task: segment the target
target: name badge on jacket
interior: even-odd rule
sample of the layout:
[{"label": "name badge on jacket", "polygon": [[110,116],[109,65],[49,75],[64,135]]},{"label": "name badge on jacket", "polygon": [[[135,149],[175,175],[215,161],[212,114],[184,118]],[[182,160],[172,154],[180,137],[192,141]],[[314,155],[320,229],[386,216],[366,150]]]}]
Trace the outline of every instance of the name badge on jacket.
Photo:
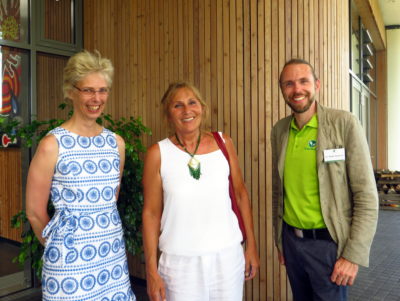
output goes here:
[{"label": "name badge on jacket", "polygon": [[344,161],[345,159],[345,149],[343,148],[339,148],[335,149],[330,149],[324,150],[324,162],[329,163],[329,162]]}]

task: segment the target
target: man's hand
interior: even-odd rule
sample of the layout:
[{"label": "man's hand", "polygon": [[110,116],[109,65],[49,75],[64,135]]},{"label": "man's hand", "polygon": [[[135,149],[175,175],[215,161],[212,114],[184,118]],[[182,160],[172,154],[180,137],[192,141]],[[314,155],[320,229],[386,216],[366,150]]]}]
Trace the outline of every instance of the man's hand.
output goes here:
[{"label": "man's hand", "polygon": [[358,272],[358,265],[349,261],[342,257],[341,257],[336,261],[333,272],[331,276],[331,281],[336,283],[338,285],[342,285],[344,286],[349,285],[353,285],[354,282]]}]

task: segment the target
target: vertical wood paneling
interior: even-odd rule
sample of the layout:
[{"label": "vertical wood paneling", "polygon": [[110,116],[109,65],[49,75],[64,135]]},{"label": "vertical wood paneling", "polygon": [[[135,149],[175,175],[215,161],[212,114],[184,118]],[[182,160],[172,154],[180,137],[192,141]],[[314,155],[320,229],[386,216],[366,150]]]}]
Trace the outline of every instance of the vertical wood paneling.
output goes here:
[{"label": "vertical wood paneling", "polygon": [[[62,119],[66,119],[69,108],[62,111],[57,107],[62,103],[64,98],[62,90],[63,76],[63,70],[69,57],[38,53],[37,58],[37,81],[38,85],[37,90],[37,114],[36,118],[39,120],[45,120],[58,118]],[[49,89],[49,84],[54,88]]]},{"label": "vertical wood paneling", "polygon": [[218,66],[216,62],[217,58],[217,29],[216,31],[217,23],[217,1],[211,1],[210,12],[211,10],[210,17],[211,17],[210,21],[211,27],[210,25],[211,47],[211,56],[212,60],[211,67],[211,99],[209,100],[211,105],[210,108],[211,112],[211,125],[216,125],[218,122],[218,90],[217,88],[218,84],[217,80],[218,76],[217,72]]},{"label": "vertical wood paneling", "polygon": [[[272,127],[272,93],[273,87],[277,85],[272,83],[271,65],[272,63],[272,41],[271,32],[273,31],[271,27],[271,0],[264,1],[265,50],[264,48],[265,56],[264,55],[265,72],[265,120],[269,120],[269,122],[265,122],[265,132],[267,149],[266,160],[266,176],[264,184],[265,186],[265,195],[266,199],[265,203],[266,224],[259,241],[260,257],[260,273],[259,277],[261,282],[266,282],[266,285],[261,287],[261,291],[260,293],[264,300],[273,300],[274,292],[274,281],[270,281],[273,279],[274,263],[274,251],[275,251],[272,233],[272,200],[270,192],[271,190],[272,159],[268,152],[270,149],[270,134]],[[264,202],[261,198],[260,203]],[[261,182],[260,186],[264,185]]]},{"label": "vertical wood paneling", "polygon": [[[331,1],[327,0],[164,0],[151,0],[147,1],[125,0],[123,8],[119,1],[112,2],[105,0],[85,0],[84,5],[84,46],[89,50],[98,49],[115,63],[116,75],[108,112],[116,117],[133,115],[142,116],[144,123],[152,129],[153,136],[143,139],[148,146],[165,137],[167,131],[161,117],[160,98],[170,82],[183,79],[191,81],[198,87],[209,107],[209,115],[206,124],[214,130],[221,130],[230,134],[235,142],[244,177],[252,202],[256,236],[260,252],[261,264],[260,273],[253,281],[246,284],[246,300],[293,300],[284,267],[279,265],[273,239],[272,221],[270,132],[274,123],[279,119],[290,113],[280,93],[278,81],[281,68],[288,58],[297,57],[308,59],[313,64],[321,80],[321,90],[317,97],[321,103],[338,108],[349,109],[348,42],[348,0]],[[138,258],[130,258],[131,273],[144,278],[143,262]]]},{"label": "vertical wood paneling", "polygon": [[[198,35],[198,39],[194,39],[194,52],[195,70],[198,72],[194,72],[194,82],[199,82],[199,90],[205,90],[205,79],[204,81],[205,73],[205,68],[201,70],[200,66],[205,65],[205,55],[206,47],[200,47],[200,45],[205,45],[205,28],[204,24],[205,16],[205,2],[203,1],[195,0],[194,8],[198,13],[194,15],[193,21],[194,23],[194,29],[193,34],[194,36]],[[207,105],[210,99],[206,99]],[[208,119],[206,122],[209,123]]]},{"label": "vertical wood paneling", "polygon": [[[127,86],[130,87],[137,86],[139,78],[138,77],[138,61],[139,43],[136,42],[136,39],[139,35],[139,29],[138,22],[132,22],[131,26],[131,30],[132,36],[129,35],[129,49],[132,49],[129,53],[129,60],[131,63],[131,67],[129,69],[131,76],[128,80],[129,85]],[[129,113],[131,111],[133,116],[139,115],[139,100],[138,89],[134,89],[136,90],[127,92],[129,101],[130,107]],[[136,0],[132,2],[131,10],[127,12],[128,16],[128,20],[132,18],[138,19],[138,4]],[[125,25],[130,24],[128,21]],[[164,79],[168,77],[164,75]],[[168,68],[164,69],[167,70]],[[126,27],[129,28],[129,26]],[[167,26],[164,27],[167,28]]]},{"label": "vertical wood paneling", "polygon": [[230,59],[229,63],[230,69],[230,79],[229,83],[230,99],[227,100],[230,104],[230,109],[229,107],[231,125],[230,134],[233,140],[237,142],[237,96],[236,92],[237,72],[237,67],[236,63],[237,59],[236,46],[237,41],[236,32],[236,0],[229,0],[229,23],[230,45]]},{"label": "vertical wood paneling", "polygon": [[68,43],[72,43],[71,9],[71,1],[69,0],[58,1],[46,0],[44,3],[45,8],[44,31],[44,38],[61,42]]},{"label": "vertical wood paneling", "polygon": [[[305,22],[304,15],[305,14],[304,7],[304,0],[297,0],[297,8],[298,16],[297,29],[299,40],[300,38],[298,45],[298,57],[305,58],[304,49],[304,20]],[[306,20],[306,24],[308,24],[309,20]]]},{"label": "vertical wood paneling", "polygon": [[387,82],[387,51],[377,51],[376,56],[377,56],[376,63],[377,72],[376,77],[377,75],[376,81],[380,83],[377,87],[378,108],[377,125],[378,123],[377,136],[378,155],[377,162],[377,168],[381,169],[386,168],[388,163],[387,160],[388,150],[387,148],[388,124],[386,121],[387,111],[387,88],[386,90]]},{"label": "vertical wood paneling", "polygon": [[309,23],[309,60],[312,65],[316,64],[315,63],[314,53],[315,51],[315,43],[314,45],[315,34],[314,29],[315,31],[315,26],[314,21],[315,23],[314,6],[314,0],[309,0],[309,19],[313,21]]},{"label": "vertical wood paneling", "polygon": [[[250,176],[247,187],[250,193],[249,194],[252,201],[252,208],[255,227],[254,232],[257,238],[259,235],[259,230],[258,223],[259,218],[258,211],[258,185],[257,181],[258,175],[258,130],[256,130],[258,127],[258,89],[257,85],[258,77],[257,69],[259,65],[257,59],[257,44],[258,40],[257,31],[257,0],[250,0],[250,58],[251,62],[250,73],[250,99],[247,100],[250,104],[249,109],[250,122],[249,123],[251,135],[248,135],[249,139],[249,151],[251,152]],[[252,282],[246,282],[246,294],[248,299],[253,300],[258,300],[257,295],[258,282]]]},{"label": "vertical wood paneling", "polygon": [[323,99],[327,99],[329,103],[329,70],[329,37],[328,38],[329,33],[329,29],[328,24],[329,26],[328,13],[329,6],[327,3],[323,3],[323,27],[322,25],[323,33],[323,45],[325,45],[325,47],[323,47],[323,63],[321,67],[322,69],[323,76],[323,80],[321,80],[321,84],[323,87],[322,92],[323,90],[323,95],[321,96]]},{"label": "vertical wood paneling", "polygon": [[[210,78],[212,81],[211,66],[211,22],[209,21],[211,17],[211,0],[198,0],[205,5],[203,6],[201,11],[203,14],[202,23],[199,23],[199,26],[204,25],[204,53],[205,59],[204,57],[205,62],[204,69],[204,78],[202,78],[204,90],[203,95],[208,104],[211,101],[212,97],[211,85]],[[211,116],[215,114],[208,113],[207,127],[211,128]],[[199,67],[199,68],[195,70],[195,74],[198,72],[202,72],[203,68]],[[203,32],[203,29],[199,29],[199,32]],[[207,20],[207,22],[204,21]],[[208,107],[211,108],[211,106]]]},{"label": "vertical wood paneling", "polygon": [[11,218],[21,210],[22,210],[22,187],[21,152],[19,148],[10,148],[8,149],[0,149],[0,209],[0,236],[12,240],[21,242],[21,229],[15,229],[11,228]]},{"label": "vertical wood paneling", "polygon": [[229,125],[225,121],[231,119],[230,112],[230,104],[231,99],[230,94],[230,78],[230,53],[231,55],[230,46],[230,38],[229,25],[230,9],[229,0],[222,0],[222,31],[223,41],[221,47],[223,51],[223,56],[222,60],[223,68],[223,80],[222,89],[223,97],[222,95],[223,105],[223,126],[222,130],[230,135],[231,135],[231,129]]},{"label": "vertical wood paneling", "polygon": [[287,1],[287,3],[291,3],[291,7],[288,7],[288,10],[290,10],[291,16],[291,24],[289,27],[289,31],[290,29],[292,34],[291,43],[291,55],[294,57],[298,57],[298,37],[299,39],[297,32],[298,12],[297,5],[297,0],[290,0],[292,1]]},{"label": "vertical wood paneling", "polygon": [[217,75],[216,80],[217,99],[213,99],[213,103],[216,105],[217,119],[218,120],[217,124],[212,124],[212,126],[216,127],[221,130],[225,130],[223,122],[224,112],[223,86],[223,63],[224,47],[223,42],[224,44],[223,27],[223,16],[222,12],[223,4],[223,0],[215,0],[217,6],[216,9],[217,14],[216,17],[216,31],[215,29],[212,31],[216,32],[216,46],[217,44],[216,51],[217,51],[216,56]]},{"label": "vertical wood paneling", "polygon": [[[266,183],[266,137],[265,108],[266,104],[265,101],[266,97],[265,93],[266,89],[265,80],[266,69],[265,58],[265,20],[264,15],[265,13],[264,2],[260,1],[257,4],[257,18],[258,62],[258,80],[257,84],[259,92],[258,95],[258,126],[259,130],[258,161],[258,168],[259,174],[257,187],[261,183]],[[266,202],[264,201],[266,198],[266,190],[257,188],[258,192],[258,212],[259,220],[257,224],[258,232],[258,237],[256,238],[259,243],[260,250],[266,250],[265,243],[265,239],[264,235],[266,231]],[[258,286],[256,293],[253,297],[253,301],[257,297],[259,301],[261,296],[266,290],[266,280],[265,273],[258,275],[259,281],[255,281]],[[260,255],[260,259],[261,263],[260,270],[265,271],[266,258],[266,252],[262,252]]]},{"label": "vertical wood paneling", "polygon": [[[278,51],[279,51],[277,59],[278,59],[278,75],[279,77],[279,73],[283,66],[286,60],[286,54],[285,50],[287,45],[286,44],[286,35],[285,24],[286,26],[285,17],[285,2],[283,1],[278,1],[278,24],[277,22],[279,38],[278,43],[279,46]],[[280,118],[284,116],[286,116],[286,111],[287,109],[285,104],[283,101],[279,101],[279,114]],[[282,99],[281,95],[279,99]]]},{"label": "vertical wood paneling", "polygon": [[319,50],[320,46],[319,37],[319,1],[317,0],[313,0],[314,4],[314,10],[315,14],[314,21],[314,45],[312,45],[312,47],[315,57],[314,63],[314,67],[316,71],[319,75],[320,66],[319,68],[320,61]]},{"label": "vertical wood paneling", "polygon": [[236,37],[237,40],[236,45],[236,57],[237,59],[236,64],[237,76],[236,83],[237,105],[237,136],[236,145],[238,156],[239,162],[242,172],[246,171],[244,167],[245,162],[244,157],[244,144],[245,146],[244,137],[245,133],[244,124],[243,108],[244,102],[244,51],[243,43],[244,39],[244,30],[243,7],[243,1],[237,1],[236,6],[236,20],[237,18]]},{"label": "vertical wood paneling", "polygon": [[304,0],[303,5],[303,9],[304,13],[303,18],[304,18],[303,27],[304,48],[304,51],[303,58],[309,61],[310,57],[310,37],[309,28],[312,27],[310,23],[312,23],[312,22],[309,15],[309,0]]}]

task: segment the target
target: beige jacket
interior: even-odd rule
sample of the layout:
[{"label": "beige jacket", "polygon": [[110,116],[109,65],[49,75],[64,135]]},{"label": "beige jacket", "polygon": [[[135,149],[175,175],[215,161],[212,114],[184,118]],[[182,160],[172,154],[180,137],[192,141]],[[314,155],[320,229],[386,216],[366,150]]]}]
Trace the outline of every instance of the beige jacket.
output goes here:
[{"label": "beige jacket", "polygon": [[[323,218],[332,237],[338,245],[338,257],[341,256],[354,263],[365,266],[369,266],[369,252],[376,229],[378,214],[378,199],[375,181],[368,146],[363,129],[355,116],[349,112],[327,108],[317,104],[318,129],[317,148],[317,162],[321,207]],[[271,137],[273,166],[272,180],[273,184],[273,218],[275,230],[275,242],[282,253],[282,243],[281,239],[282,229],[283,203],[283,177],[286,149],[292,115],[277,122],[273,128]],[[329,149],[335,149],[345,147],[345,161],[340,161],[329,163],[324,162],[323,151]]]}]

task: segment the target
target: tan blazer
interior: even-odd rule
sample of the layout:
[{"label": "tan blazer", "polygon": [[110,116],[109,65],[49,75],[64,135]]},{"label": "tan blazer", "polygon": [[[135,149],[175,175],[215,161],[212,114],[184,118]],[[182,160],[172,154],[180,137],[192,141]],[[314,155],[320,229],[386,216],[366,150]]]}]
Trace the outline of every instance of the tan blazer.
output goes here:
[{"label": "tan blazer", "polygon": [[[338,245],[338,257],[341,256],[354,263],[365,266],[369,266],[369,252],[376,229],[378,214],[378,198],[368,145],[365,137],[365,133],[358,120],[353,114],[345,111],[327,108],[317,104],[318,131],[317,146],[317,162],[321,207],[323,218],[332,237]],[[272,130],[271,139],[272,146],[273,172],[272,176],[273,188],[273,218],[275,230],[275,242],[282,253],[282,243],[281,239],[282,231],[283,201],[283,177],[286,149],[292,116],[288,116],[276,123]],[[340,161],[328,163],[324,162],[323,151],[329,149],[333,149],[345,147],[345,161]]]}]

